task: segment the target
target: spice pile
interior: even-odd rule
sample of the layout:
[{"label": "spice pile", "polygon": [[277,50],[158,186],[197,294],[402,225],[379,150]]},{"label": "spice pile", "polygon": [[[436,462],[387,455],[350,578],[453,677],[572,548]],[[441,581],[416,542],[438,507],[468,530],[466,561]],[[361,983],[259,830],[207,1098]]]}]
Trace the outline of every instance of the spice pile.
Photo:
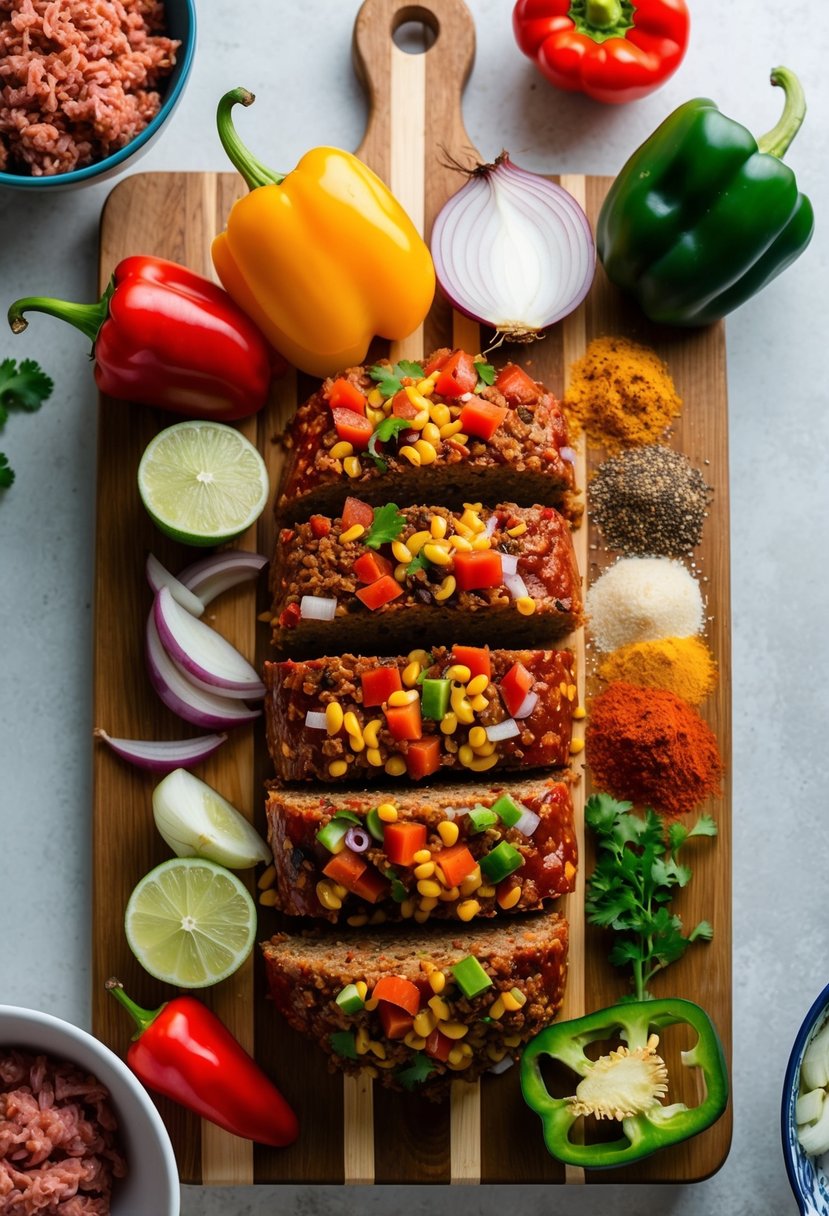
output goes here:
[{"label": "spice pile", "polygon": [[585,600],[595,644],[601,651],[609,651],[634,642],[671,637],[686,637],[698,634],[703,627],[704,611],[699,584],[681,563],[667,558],[646,558],[633,557],[621,559],[607,569],[590,589]]},{"label": "spice pile", "polygon": [[621,647],[603,658],[598,667],[598,676],[608,683],[619,680],[644,688],[661,688],[676,694],[693,706],[699,705],[716,687],[718,676],[717,665],[707,644],[698,637],[669,637],[658,640],[634,643]]}]

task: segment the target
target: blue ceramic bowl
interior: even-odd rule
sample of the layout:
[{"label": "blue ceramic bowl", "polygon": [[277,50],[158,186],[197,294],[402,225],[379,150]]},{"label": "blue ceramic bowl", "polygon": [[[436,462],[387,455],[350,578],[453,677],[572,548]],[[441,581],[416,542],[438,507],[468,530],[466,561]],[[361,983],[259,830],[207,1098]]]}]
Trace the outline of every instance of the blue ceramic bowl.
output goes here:
[{"label": "blue ceramic bowl", "polygon": [[807,1157],[799,1143],[796,1130],[795,1107],[799,1092],[801,1063],[806,1048],[829,1019],[829,985],[827,985],[813,1003],[801,1025],[793,1046],[786,1071],[782,1097],[781,1120],[782,1145],[787,1174],[802,1216],[829,1216],[829,1154],[819,1158]]},{"label": "blue ceramic bowl", "polygon": [[192,66],[196,41],[196,19],[195,0],[165,0],[166,34],[181,41],[176,63],[171,74],[160,82],[159,88],[162,93],[162,103],[158,114],[132,141],[108,157],[85,167],[67,173],[33,177],[29,175],[0,172],[0,187],[41,192],[65,190],[109,179],[123,171],[127,163],[146,152],[158,137],[181,97]]}]

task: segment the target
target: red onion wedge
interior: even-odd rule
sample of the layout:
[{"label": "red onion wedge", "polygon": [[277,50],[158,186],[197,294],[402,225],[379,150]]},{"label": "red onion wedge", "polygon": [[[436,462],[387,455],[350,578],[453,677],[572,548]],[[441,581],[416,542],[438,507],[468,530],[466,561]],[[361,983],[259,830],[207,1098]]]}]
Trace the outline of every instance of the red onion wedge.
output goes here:
[{"label": "red onion wedge", "polygon": [[163,586],[156,595],[153,606],[153,614],[158,633],[165,650],[190,681],[206,691],[213,691],[230,698],[260,699],[265,695],[265,689],[255,670],[239,652],[216,631],[194,617],[176,603],[169,588]]},{"label": "red onion wedge", "polygon": [[438,282],[452,305],[471,318],[496,330],[496,335],[511,341],[531,341],[573,311],[586,296],[594,278],[596,259],[594,238],[584,211],[569,192],[548,179],[515,166],[504,151],[493,164],[480,165],[470,171],[468,182],[443,206],[432,228],[431,249]]},{"label": "red onion wedge", "polygon": [[205,607],[225,591],[245,581],[254,580],[269,560],[263,555],[243,550],[225,550],[194,562],[183,570],[178,577],[181,584],[200,599]]},{"label": "red onion wedge", "polygon": [[154,689],[164,704],[182,719],[202,728],[224,730],[254,721],[262,713],[238,700],[207,692],[191,683],[174,664],[162,645],[155,622],[154,615],[151,611],[147,619],[146,637],[146,655],[148,674]]},{"label": "red onion wedge", "polygon": [[205,602],[195,594],[167,570],[153,554],[149,552],[145,568],[147,580],[153,592],[157,593],[163,586],[169,587],[171,594],[178,604],[195,617],[201,617],[205,609]]},{"label": "red onion wedge", "polygon": [[513,717],[517,720],[522,720],[530,716],[533,712],[539,700],[539,693],[530,690],[526,695],[519,708],[514,712]]},{"label": "red onion wedge", "polygon": [[121,758],[139,767],[166,774],[178,768],[188,768],[207,759],[225,742],[228,736],[224,733],[206,735],[195,738],[172,741],[154,741],[114,738],[101,728],[94,728],[93,735],[104,742]]}]

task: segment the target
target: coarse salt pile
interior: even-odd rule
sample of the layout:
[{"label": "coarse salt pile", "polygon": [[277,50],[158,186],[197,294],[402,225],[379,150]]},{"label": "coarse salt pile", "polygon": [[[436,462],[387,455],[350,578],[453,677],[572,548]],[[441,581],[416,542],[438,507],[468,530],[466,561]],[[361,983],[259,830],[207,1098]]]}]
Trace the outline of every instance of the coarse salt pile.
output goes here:
[{"label": "coarse salt pile", "polygon": [[597,648],[602,651],[611,651],[630,643],[672,637],[689,637],[700,633],[704,620],[704,609],[701,591],[698,583],[681,562],[665,558],[648,558],[630,557],[620,559],[605,571],[589,590],[586,601],[590,632]]}]

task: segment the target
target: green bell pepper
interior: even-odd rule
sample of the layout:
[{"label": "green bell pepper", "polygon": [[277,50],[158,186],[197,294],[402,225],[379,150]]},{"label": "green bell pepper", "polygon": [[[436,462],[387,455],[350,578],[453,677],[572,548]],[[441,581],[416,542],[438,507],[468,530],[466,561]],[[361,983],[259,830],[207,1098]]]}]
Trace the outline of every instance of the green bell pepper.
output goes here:
[{"label": "green bell pepper", "polygon": [[[538,1034],[524,1050],[521,1061],[521,1087],[526,1102],[541,1118],[546,1147],[551,1155],[568,1164],[589,1168],[607,1168],[626,1164],[695,1135],[709,1127],[724,1113],[728,1099],[728,1073],[721,1044],[712,1022],[703,1009],[687,1000],[672,998],[619,1004],[577,1019],[554,1024]],[[660,1100],[667,1090],[668,1073],[656,1050],[658,1039],[654,1031],[676,1024],[689,1024],[698,1036],[694,1046],[680,1055],[684,1066],[701,1068],[706,1097],[694,1108],[681,1104],[663,1105]],[[623,1136],[619,1139],[591,1144],[575,1143],[569,1135],[579,1116],[587,1114],[620,1120]],[[566,1065],[582,1078],[573,1097],[553,1098],[543,1083],[540,1064],[545,1055]],[[584,1049],[596,1041],[622,1038],[624,1046],[597,1060],[588,1059]]]},{"label": "green bell pepper", "polygon": [[608,193],[599,216],[596,233],[598,254],[611,281],[635,298],[650,320],[682,326],[705,325],[723,316],[750,298],[798,257],[812,238],[814,219],[810,200],[798,191],[794,172],[780,160],[802,123],[806,108],[803,92],[795,74],[783,67],[773,70],[770,82],[783,88],[786,100],[779,124],[759,140],[737,122],[721,114],[712,100],[690,100],[672,113],[625,164]]}]

